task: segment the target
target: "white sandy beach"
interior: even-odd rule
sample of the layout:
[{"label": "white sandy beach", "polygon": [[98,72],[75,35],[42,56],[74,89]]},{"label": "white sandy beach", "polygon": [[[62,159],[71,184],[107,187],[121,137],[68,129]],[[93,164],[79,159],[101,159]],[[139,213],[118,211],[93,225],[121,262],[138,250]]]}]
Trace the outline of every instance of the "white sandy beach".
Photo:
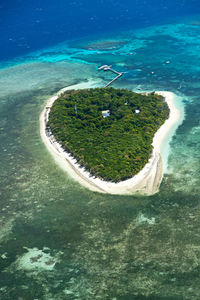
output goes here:
[{"label": "white sandy beach", "polygon": [[[66,90],[73,89],[89,88],[96,87],[99,83],[96,81],[89,81],[89,82],[67,87],[61,90],[54,96],[49,99],[48,100],[46,105],[40,116],[40,132],[42,139],[50,153],[51,153],[57,163],[74,179],[91,190],[111,194],[142,194],[151,195],[158,192],[160,184],[162,180],[163,172],[163,160],[167,165],[167,157],[169,152],[162,148],[167,148],[169,151],[169,142],[178,127],[183,120],[184,114],[175,104],[175,99],[176,95],[170,92],[163,91],[156,93],[163,95],[170,109],[170,115],[169,117],[156,133],[153,140],[153,148],[152,155],[149,161],[139,173],[130,179],[117,183],[107,182],[93,176],[78,165],[75,159],[69,154],[65,152],[62,148],[55,140],[53,136],[49,136],[45,129],[49,114],[50,109],[55,100]],[[165,165],[165,170],[168,168]]]}]

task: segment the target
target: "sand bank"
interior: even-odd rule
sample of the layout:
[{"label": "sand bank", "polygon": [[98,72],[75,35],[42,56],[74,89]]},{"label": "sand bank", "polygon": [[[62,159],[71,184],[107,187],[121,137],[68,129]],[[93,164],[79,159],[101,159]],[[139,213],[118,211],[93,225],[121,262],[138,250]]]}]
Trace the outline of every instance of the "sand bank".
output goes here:
[{"label": "sand bank", "polygon": [[48,100],[46,105],[40,116],[40,132],[42,139],[50,153],[51,153],[56,161],[70,176],[83,185],[91,190],[104,193],[117,194],[137,194],[135,193],[150,195],[158,192],[160,184],[162,180],[163,170],[162,156],[165,156],[164,162],[167,163],[168,152],[166,155],[166,148],[169,149],[169,141],[183,119],[183,113],[175,106],[175,97],[177,96],[170,92],[156,92],[159,94],[163,95],[170,109],[170,115],[169,117],[156,133],[153,140],[153,149],[151,157],[149,161],[139,173],[130,179],[116,183],[108,182],[91,176],[91,174],[80,167],[74,158],[63,150],[59,143],[56,142],[55,138],[46,131],[46,124],[48,120],[50,108],[56,99],[65,91],[71,89],[76,89],[96,87],[99,83],[94,81],[89,81],[89,82],[67,87],[61,90],[54,96],[49,99]]}]

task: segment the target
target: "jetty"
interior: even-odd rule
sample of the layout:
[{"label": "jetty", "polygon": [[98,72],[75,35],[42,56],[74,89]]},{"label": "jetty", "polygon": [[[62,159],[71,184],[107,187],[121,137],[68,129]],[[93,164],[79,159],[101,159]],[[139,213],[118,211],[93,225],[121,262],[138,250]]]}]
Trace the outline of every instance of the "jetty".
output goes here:
[{"label": "jetty", "polygon": [[115,74],[116,74],[118,75],[104,86],[105,87],[107,87],[119,78],[125,73],[123,72],[119,72],[113,69],[112,70],[112,65],[103,65],[99,67],[98,70],[110,71]]}]

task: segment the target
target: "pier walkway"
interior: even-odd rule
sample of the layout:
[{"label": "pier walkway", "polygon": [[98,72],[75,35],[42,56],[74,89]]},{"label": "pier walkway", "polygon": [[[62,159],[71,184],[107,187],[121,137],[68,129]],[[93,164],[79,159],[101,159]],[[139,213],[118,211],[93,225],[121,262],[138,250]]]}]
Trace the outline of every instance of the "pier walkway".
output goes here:
[{"label": "pier walkway", "polygon": [[118,75],[104,86],[107,87],[120,77],[124,74],[123,73],[122,71],[121,73],[116,71],[117,70],[112,69],[112,66],[110,65],[111,66],[107,65],[103,65],[97,69],[99,70],[110,71]]}]

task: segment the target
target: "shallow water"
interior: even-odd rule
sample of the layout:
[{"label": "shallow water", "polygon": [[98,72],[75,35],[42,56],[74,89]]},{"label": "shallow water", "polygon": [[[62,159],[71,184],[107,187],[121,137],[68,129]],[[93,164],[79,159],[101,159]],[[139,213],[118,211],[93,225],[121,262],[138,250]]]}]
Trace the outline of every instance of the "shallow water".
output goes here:
[{"label": "shallow water", "polygon": [[[200,273],[200,204],[199,200],[200,184],[200,150],[200,126],[199,122],[200,108],[199,62],[200,58],[200,26],[194,25],[198,18],[194,17],[180,22],[114,33],[100,38],[96,37],[58,44],[51,48],[38,51],[2,64],[0,72],[0,142],[1,168],[0,195],[1,199],[0,254],[0,299],[6,299],[158,299],[199,299]],[[164,177],[159,193],[150,197],[120,196],[103,195],[89,191],[75,182],[57,166],[42,142],[39,133],[39,116],[47,98],[63,87],[91,79],[98,79],[100,87],[112,78],[110,74],[97,72],[97,65],[108,63],[118,70],[127,72],[113,86],[134,89],[139,86],[144,90],[167,90],[176,93],[183,101],[185,109],[185,120],[178,129],[170,144],[169,171]]]}]

